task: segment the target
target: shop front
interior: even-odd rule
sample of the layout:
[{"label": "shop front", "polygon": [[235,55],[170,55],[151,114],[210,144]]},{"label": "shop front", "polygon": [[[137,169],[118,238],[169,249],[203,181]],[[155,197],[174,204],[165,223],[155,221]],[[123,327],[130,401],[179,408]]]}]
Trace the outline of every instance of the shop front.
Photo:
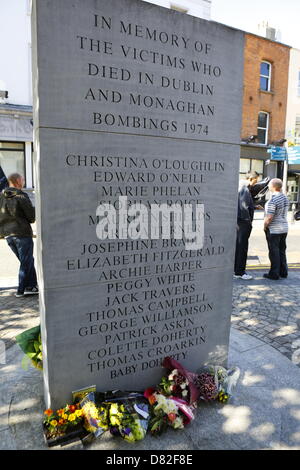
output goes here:
[{"label": "shop front", "polygon": [[25,187],[29,192],[33,190],[34,184],[32,158],[33,126],[32,125],[32,107],[26,106],[21,106],[5,104],[0,106],[0,164],[6,176],[16,172],[22,174],[25,180]]},{"label": "shop front", "polygon": [[272,161],[270,157],[270,153],[268,151],[268,147],[259,145],[251,144],[241,144],[240,163],[240,179],[243,179],[248,171],[256,171],[259,175],[261,180],[266,177],[275,178],[275,177],[282,178],[283,174],[283,163],[279,161]]}]

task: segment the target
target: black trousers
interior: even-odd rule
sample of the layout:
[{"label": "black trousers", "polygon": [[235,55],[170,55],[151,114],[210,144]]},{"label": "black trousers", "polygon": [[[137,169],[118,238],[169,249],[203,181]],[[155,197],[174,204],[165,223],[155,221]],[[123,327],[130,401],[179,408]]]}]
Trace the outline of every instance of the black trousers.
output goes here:
[{"label": "black trousers", "polygon": [[288,273],[288,267],[286,257],[286,241],[287,233],[279,234],[271,234],[268,228],[265,233],[268,245],[269,253],[269,257],[271,265],[270,271],[268,273],[271,278],[277,279],[280,277],[287,277]]},{"label": "black trousers", "polygon": [[248,243],[252,228],[252,225],[250,221],[242,220],[238,220],[237,225],[236,249],[235,252],[235,260],[234,269],[235,275],[241,275],[245,274],[248,250]]}]

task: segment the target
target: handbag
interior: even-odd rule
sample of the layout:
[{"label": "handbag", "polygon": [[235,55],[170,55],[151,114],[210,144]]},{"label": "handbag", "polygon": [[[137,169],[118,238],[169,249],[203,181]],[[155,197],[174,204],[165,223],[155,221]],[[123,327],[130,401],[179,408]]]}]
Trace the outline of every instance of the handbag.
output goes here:
[{"label": "handbag", "polygon": [[294,214],[294,220],[299,221],[300,219],[300,210],[297,210]]}]

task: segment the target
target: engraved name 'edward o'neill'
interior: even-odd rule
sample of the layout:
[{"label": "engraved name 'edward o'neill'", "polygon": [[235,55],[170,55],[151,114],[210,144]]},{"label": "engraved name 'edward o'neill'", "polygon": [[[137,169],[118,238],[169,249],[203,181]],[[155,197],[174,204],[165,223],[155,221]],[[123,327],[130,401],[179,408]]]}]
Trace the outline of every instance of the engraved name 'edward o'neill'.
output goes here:
[{"label": "engraved name 'edward o'neill'", "polygon": [[102,203],[97,207],[96,214],[100,219],[96,227],[96,234],[99,239],[125,239],[130,238],[134,240],[139,239],[170,239],[172,234],[175,239],[185,239],[185,248],[188,250],[195,250],[203,248],[204,236],[204,204],[196,204],[194,213],[192,204],[150,204],[151,208],[149,217],[147,206],[141,203],[137,203],[131,204],[128,208],[127,196],[119,196],[119,203],[117,209],[110,203]]}]

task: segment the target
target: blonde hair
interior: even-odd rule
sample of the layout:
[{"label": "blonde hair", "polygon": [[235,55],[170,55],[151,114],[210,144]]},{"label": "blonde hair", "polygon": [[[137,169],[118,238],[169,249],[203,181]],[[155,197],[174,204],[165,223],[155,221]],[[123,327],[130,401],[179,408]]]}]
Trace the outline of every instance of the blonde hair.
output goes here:
[{"label": "blonde hair", "polygon": [[269,184],[273,186],[276,189],[280,191],[282,189],[283,183],[281,179],[277,178],[273,178],[270,182]]}]

